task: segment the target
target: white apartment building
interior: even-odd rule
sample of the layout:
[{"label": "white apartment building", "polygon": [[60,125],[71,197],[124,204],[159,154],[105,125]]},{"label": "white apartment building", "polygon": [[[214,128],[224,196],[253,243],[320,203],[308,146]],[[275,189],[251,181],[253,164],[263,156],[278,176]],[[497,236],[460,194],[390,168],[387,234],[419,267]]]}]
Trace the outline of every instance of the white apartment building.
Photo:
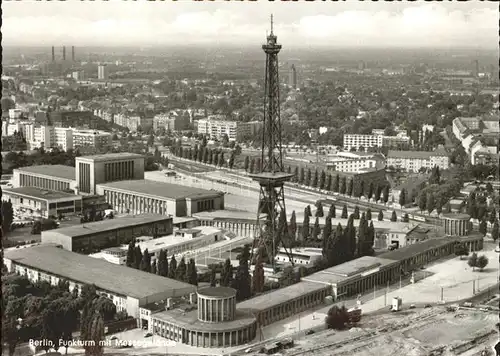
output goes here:
[{"label": "white apartment building", "polygon": [[305,265],[314,265],[315,262],[320,261],[323,257],[321,248],[304,248],[300,249],[298,248],[290,250],[290,256],[284,248],[280,248],[275,258],[276,262],[289,263],[293,262],[294,264]]},{"label": "white apartment building", "polygon": [[2,121],[2,135],[3,137],[8,136],[12,136],[16,132],[21,132],[25,137],[25,130],[26,122],[22,122],[17,120],[15,121]]},{"label": "white apartment building", "polygon": [[22,115],[22,110],[20,109],[9,109],[9,119],[19,119]]},{"label": "white apartment building", "polygon": [[389,151],[387,157],[387,167],[391,166],[397,168],[404,169],[409,172],[417,172],[422,168],[430,169],[436,166],[442,169],[449,169],[449,158],[443,147],[441,147],[434,151]]},{"label": "white apartment building", "polygon": [[29,144],[31,149],[44,147],[47,148],[52,148],[56,147],[65,151],[69,149],[73,149],[73,129],[69,128],[56,127],[32,124],[25,126],[25,134],[26,140]]},{"label": "white apartment building", "polygon": [[350,153],[352,152],[341,152],[343,153],[338,153],[335,157],[331,158],[327,165],[328,169],[333,170],[340,172],[359,173],[370,171],[385,169],[385,158],[381,155],[377,154],[369,155],[354,155],[354,157],[349,157],[343,154]]},{"label": "white apartment building", "polygon": [[100,64],[98,67],[98,79],[101,80],[107,80],[108,78],[108,72],[107,68],[105,64]]},{"label": "white apartment building", "polygon": [[111,146],[112,141],[112,137],[111,133],[103,131],[93,130],[73,130],[73,148],[82,147],[89,147],[102,148]]},{"label": "white apartment building", "polygon": [[358,150],[360,146],[365,148],[373,147],[382,147],[383,143],[383,135],[374,135],[352,134],[345,134],[343,138],[343,145],[346,150],[350,150],[354,147]]},{"label": "white apartment building", "polygon": [[85,80],[85,72],[82,70],[78,70],[80,71],[76,71],[72,72],[72,78],[76,80],[77,81],[81,81]]},{"label": "white apartment building", "polygon": [[255,121],[249,122],[224,121],[220,120],[214,120],[209,117],[208,119],[204,119],[198,120],[197,129],[199,134],[207,135],[212,139],[222,139],[226,134],[230,141],[236,141],[244,137],[247,137],[255,134],[262,125],[262,122]]}]

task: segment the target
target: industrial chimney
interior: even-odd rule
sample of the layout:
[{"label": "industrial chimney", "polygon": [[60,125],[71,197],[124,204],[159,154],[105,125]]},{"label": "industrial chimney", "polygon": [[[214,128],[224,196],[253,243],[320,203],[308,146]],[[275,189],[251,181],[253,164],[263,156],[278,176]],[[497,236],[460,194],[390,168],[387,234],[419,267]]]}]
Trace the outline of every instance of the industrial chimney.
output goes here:
[{"label": "industrial chimney", "polygon": [[72,46],[72,61],[75,61],[75,48],[76,47]]},{"label": "industrial chimney", "polygon": [[52,62],[56,61],[55,60],[55,48],[56,47],[52,46]]},{"label": "industrial chimney", "polygon": [[64,62],[66,59],[66,49],[64,45],[62,48],[62,56],[64,58],[62,58]]}]

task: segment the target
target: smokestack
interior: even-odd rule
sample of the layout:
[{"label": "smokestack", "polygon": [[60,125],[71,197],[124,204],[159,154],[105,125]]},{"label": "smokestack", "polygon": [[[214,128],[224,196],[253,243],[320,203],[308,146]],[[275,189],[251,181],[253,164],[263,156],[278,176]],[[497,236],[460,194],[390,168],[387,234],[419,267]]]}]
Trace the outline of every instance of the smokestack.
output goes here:
[{"label": "smokestack", "polygon": [[75,48],[76,47],[72,46],[72,61],[75,61]]},{"label": "smokestack", "polygon": [[52,46],[52,62],[56,61],[55,60],[55,48],[56,47]]},{"label": "smokestack", "polygon": [[61,59],[66,60],[66,49],[64,45],[62,48],[62,56],[63,58]]}]

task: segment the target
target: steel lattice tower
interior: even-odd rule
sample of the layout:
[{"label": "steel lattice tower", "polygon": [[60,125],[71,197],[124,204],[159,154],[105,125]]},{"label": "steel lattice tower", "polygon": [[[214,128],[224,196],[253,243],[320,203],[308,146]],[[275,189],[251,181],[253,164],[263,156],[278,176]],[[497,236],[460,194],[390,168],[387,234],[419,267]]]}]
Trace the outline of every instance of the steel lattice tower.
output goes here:
[{"label": "steel lattice tower", "polygon": [[[279,247],[284,247],[287,253],[291,257],[290,250],[285,246],[288,233],[286,226],[286,216],[284,186],[285,182],[289,181],[293,175],[284,172],[281,134],[282,130],[280,116],[279,77],[278,54],[282,47],[277,42],[277,38],[273,32],[273,17],[271,14],[271,31],[267,38],[267,43],[262,46],[266,56],[264,112],[263,128],[261,150],[261,167],[257,167],[258,173],[249,175],[253,180],[258,182],[260,186],[260,192],[257,215],[257,226],[251,260],[254,263],[254,251],[263,251],[274,269],[276,252]],[[285,228],[281,236],[278,231],[279,223],[278,219],[282,211],[285,213]],[[265,222],[261,220],[264,213],[266,217]]]}]

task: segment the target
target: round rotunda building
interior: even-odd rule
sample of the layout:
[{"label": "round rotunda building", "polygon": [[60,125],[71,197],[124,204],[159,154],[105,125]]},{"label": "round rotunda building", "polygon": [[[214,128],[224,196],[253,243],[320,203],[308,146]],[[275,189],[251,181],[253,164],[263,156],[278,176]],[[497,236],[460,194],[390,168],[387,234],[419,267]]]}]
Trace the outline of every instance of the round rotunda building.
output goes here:
[{"label": "round rotunda building", "polygon": [[153,316],[154,333],[175,341],[195,347],[228,347],[241,345],[250,342],[255,338],[257,330],[257,322],[255,316],[247,312],[236,309],[236,290],[228,287],[208,287],[197,290],[197,308],[178,308],[159,313]]},{"label": "round rotunda building", "polygon": [[471,224],[470,219],[471,219],[470,215],[466,214],[458,213],[449,213],[447,214],[443,214],[443,218],[444,224],[445,234],[451,236],[468,236],[471,230]]}]

